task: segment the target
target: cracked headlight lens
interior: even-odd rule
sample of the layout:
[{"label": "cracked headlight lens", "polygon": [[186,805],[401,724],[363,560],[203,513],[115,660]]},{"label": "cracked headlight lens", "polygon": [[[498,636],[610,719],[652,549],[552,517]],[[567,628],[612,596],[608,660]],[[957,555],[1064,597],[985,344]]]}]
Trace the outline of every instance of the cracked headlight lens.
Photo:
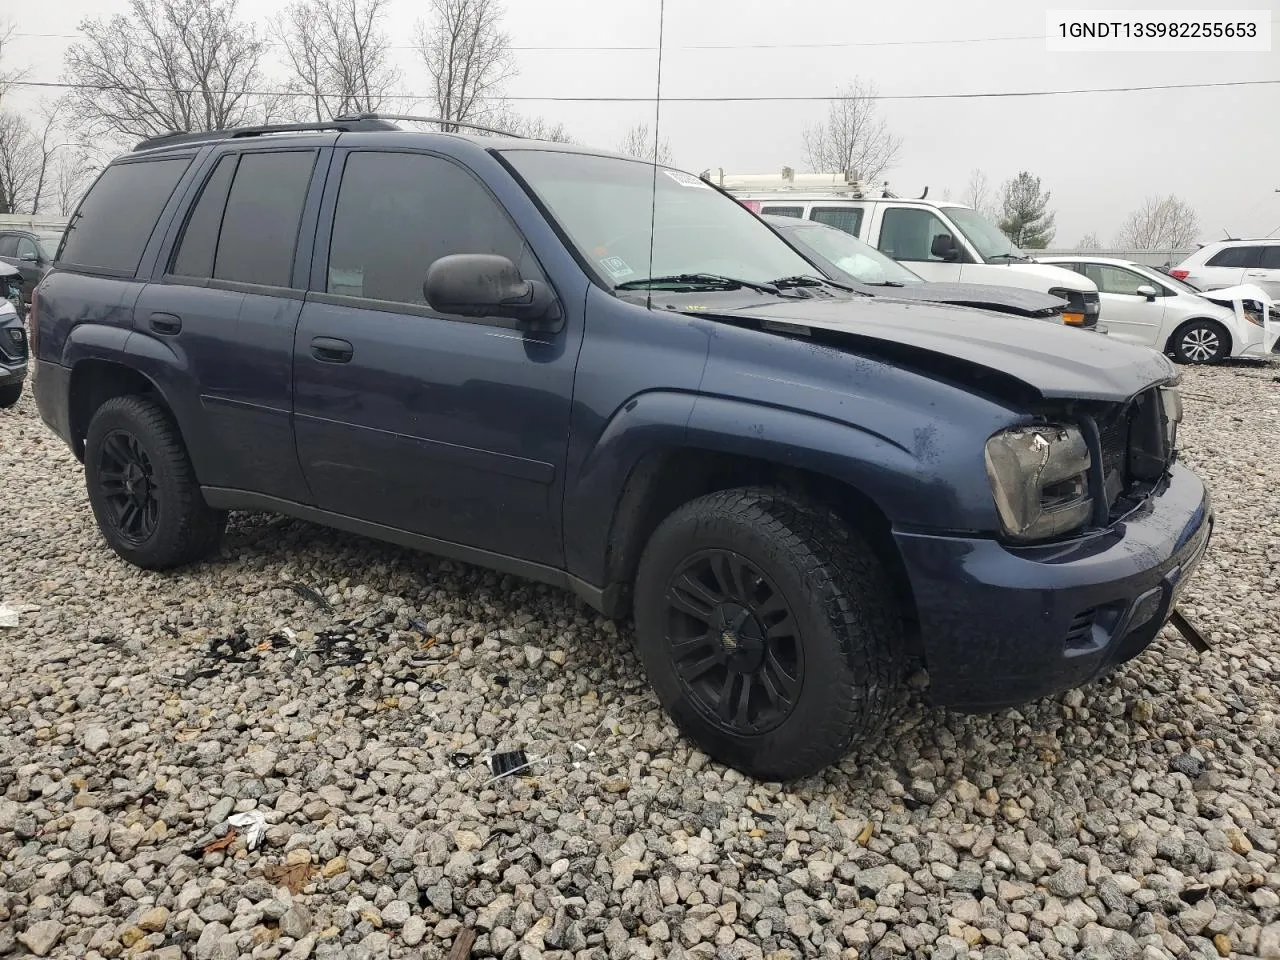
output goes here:
[{"label": "cracked headlight lens", "polygon": [[1072,531],[1084,525],[1092,515],[1093,501],[1089,491],[1088,472],[1091,466],[1091,457],[1082,433],[1075,427],[1059,425],[1040,425],[1009,429],[992,436],[985,446],[985,464],[995,503],[1005,534],[1011,539],[1024,542],[1046,539]]}]

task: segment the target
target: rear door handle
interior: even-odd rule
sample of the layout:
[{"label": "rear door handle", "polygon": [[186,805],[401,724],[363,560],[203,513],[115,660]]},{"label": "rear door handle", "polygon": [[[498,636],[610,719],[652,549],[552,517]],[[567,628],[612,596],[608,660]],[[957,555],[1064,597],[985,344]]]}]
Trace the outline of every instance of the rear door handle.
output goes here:
[{"label": "rear door handle", "polygon": [[150,315],[149,322],[151,330],[158,334],[167,335],[174,335],[180,332],[182,325],[181,318],[172,314],[159,312],[155,312]]},{"label": "rear door handle", "polygon": [[327,337],[315,337],[311,343],[311,350],[314,357],[322,362],[333,363],[347,363],[353,358],[353,347],[351,343],[345,340]]}]

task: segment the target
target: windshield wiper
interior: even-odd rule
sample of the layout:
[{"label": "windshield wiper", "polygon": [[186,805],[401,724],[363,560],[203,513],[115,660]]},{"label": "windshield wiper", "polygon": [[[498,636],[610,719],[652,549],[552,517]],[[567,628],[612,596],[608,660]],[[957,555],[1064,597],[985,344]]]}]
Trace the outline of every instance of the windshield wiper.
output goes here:
[{"label": "windshield wiper", "polygon": [[707,273],[687,273],[675,275],[659,276],[625,282],[615,285],[616,290],[642,289],[661,284],[680,284],[715,289],[732,290],[745,288],[776,295],[780,293],[778,287],[769,284],[765,284]]},{"label": "windshield wiper", "polygon": [[988,259],[1004,259],[1016,261],[1031,261],[1030,257],[1024,254],[1003,253],[1001,254],[994,254]]},{"label": "windshield wiper", "polygon": [[881,287],[891,287],[900,288],[905,286],[905,283],[898,281],[882,281],[867,285]]}]

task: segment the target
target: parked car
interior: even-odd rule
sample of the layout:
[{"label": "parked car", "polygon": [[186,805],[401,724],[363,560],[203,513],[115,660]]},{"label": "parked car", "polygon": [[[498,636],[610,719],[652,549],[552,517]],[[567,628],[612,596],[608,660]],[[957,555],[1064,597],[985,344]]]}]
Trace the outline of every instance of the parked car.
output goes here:
[{"label": "parked car", "polygon": [[20,400],[27,371],[27,342],[23,317],[19,310],[21,306],[20,285],[20,274],[0,263],[0,408],[12,407]]},{"label": "parked car", "polygon": [[1097,285],[1102,299],[1101,326],[1114,337],[1157,348],[1184,363],[1201,364],[1218,362],[1228,357],[1267,358],[1274,349],[1280,329],[1280,304],[1272,305],[1265,291],[1251,284],[1202,293],[1157,269],[1119,259],[1076,254],[1042,257],[1041,261],[1078,270]]},{"label": "parked car", "polygon": [[707,181],[727,191],[760,214],[797,217],[822,222],[856,236],[906,266],[926,281],[975,283],[1027,289],[1062,297],[1070,302],[1063,321],[1074,326],[1095,327],[1100,305],[1095,285],[1079,275],[1036,262],[1010,242],[998,228],[977,211],[961,203],[871,195],[861,184],[848,182],[842,174],[795,174],[788,169],[783,176],[702,174]]},{"label": "parked car", "polygon": [[18,269],[22,277],[22,295],[24,303],[29,303],[32,291],[54,262],[61,235],[53,232],[5,228],[0,228],[0,261]]},{"label": "parked car", "polygon": [[1255,240],[1227,240],[1211,242],[1202,246],[1170,271],[1171,276],[1188,284],[1197,290],[1208,291],[1248,284],[1253,284],[1263,288],[1271,300],[1280,300],[1280,238]]},{"label": "parked car", "polygon": [[821,269],[824,276],[864,294],[902,300],[942,303],[979,308],[1061,324],[1064,310],[1069,304],[1063,298],[1024,289],[983,284],[927,282],[901,264],[848,233],[812,220],[767,215],[762,218],[776,229],[808,259]]},{"label": "parked car", "polygon": [[160,570],[214,555],[230,509],[270,510],[566,587],[609,616],[635,615],[637,649],[660,703],[709,755],[755,776],[788,779],[814,772],[884,725],[910,662],[924,661],[936,702],[976,711],[1018,704],[1089,681],[1141,652],[1156,636],[1209,542],[1213,511],[1202,481],[1175,456],[1181,407],[1173,364],[1156,352],[994,313],[858,296],[812,275],[815,267],[741,205],[691,174],[585,148],[521,139],[404,131],[388,120],[369,116],[318,124],[179,135],[146,142],[109,165],[82,200],[57,262],[33,300],[34,393],[41,416],[83,462],[88,499],[107,545],[132,564]]}]

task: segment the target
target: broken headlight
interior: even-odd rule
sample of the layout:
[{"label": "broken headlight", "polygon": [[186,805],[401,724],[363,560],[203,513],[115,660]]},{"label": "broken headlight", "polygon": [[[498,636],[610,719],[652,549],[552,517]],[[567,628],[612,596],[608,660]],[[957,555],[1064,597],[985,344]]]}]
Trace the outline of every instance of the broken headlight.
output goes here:
[{"label": "broken headlight", "polygon": [[986,442],[985,465],[1004,532],[1010,539],[1027,542],[1050,538],[1073,530],[1088,522],[1094,506],[1089,490],[1090,453],[1080,429],[1059,424],[1013,428],[994,435]]},{"label": "broken headlight", "polygon": [[1265,305],[1259,301],[1247,299],[1242,301],[1242,310],[1247,321],[1258,326],[1264,326],[1265,311],[1266,309]]}]

